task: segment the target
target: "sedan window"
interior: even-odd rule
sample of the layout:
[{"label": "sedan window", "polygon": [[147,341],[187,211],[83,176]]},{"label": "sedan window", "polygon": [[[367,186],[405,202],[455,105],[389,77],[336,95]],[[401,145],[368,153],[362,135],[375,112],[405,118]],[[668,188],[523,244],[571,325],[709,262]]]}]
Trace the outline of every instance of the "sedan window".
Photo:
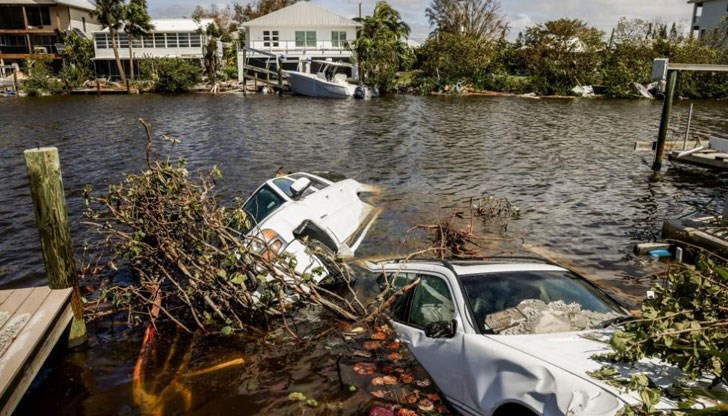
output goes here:
[{"label": "sedan window", "polygon": [[252,195],[242,208],[252,217],[254,226],[261,223],[264,219],[281,206],[286,201],[267,185],[263,185],[253,196]]},{"label": "sedan window", "polygon": [[446,282],[442,279],[438,277],[429,275],[418,275],[421,280],[419,284],[415,289],[410,310],[410,318],[409,323],[415,326],[423,328],[434,322],[449,321],[454,318],[454,307],[451,294]]}]

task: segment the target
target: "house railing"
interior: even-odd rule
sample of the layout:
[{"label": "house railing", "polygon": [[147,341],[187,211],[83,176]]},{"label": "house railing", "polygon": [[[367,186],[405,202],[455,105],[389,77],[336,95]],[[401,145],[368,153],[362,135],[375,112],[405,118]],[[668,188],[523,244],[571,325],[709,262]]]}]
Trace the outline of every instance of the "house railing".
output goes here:
[{"label": "house railing", "polygon": [[339,41],[323,40],[312,42],[297,42],[294,40],[250,40],[247,46],[253,49],[270,52],[283,52],[292,51],[297,53],[309,51],[347,51],[347,41]]}]

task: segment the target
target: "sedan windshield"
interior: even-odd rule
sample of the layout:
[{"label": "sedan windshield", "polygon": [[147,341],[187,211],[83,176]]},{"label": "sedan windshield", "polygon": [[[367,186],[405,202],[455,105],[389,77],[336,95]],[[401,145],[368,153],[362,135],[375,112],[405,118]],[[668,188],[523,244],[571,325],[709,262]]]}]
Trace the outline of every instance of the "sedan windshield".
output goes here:
[{"label": "sedan windshield", "polygon": [[[504,333],[508,329],[520,326],[509,333],[531,333],[586,329],[624,314],[623,309],[614,301],[580,277],[568,271],[513,271],[460,276],[469,303],[481,331]],[[542,327],[546,320],[551,325],[551,329]]]}]

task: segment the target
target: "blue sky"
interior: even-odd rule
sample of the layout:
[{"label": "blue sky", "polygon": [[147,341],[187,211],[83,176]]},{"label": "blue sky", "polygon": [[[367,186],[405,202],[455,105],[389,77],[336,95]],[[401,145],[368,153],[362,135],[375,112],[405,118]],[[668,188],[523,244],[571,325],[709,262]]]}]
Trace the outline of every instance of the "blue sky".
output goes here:
[{"label": "blue sky", "polygon": [[[660,19],[666,22],[678,21],[687,25],[692,15],[692,5],[687,4],[687,0],[501,0],[502,10],[510,23],[512,39],[527,26],[563,17],[578,18],[583,19],[608,33],[621,16],[649,20]],[[412,28],[412,39],[421,43],[430,31],[424,12],[430,1],[420,0],[389,0],[390,4],[402,13],[403,18]],[[151,16],[155,18],[189,16],[197,4],[208,6],[214,2],[220,6],[228,3],[224,1],[184,0],[149,0]],[[355,17],[358,13],[358,0],[310,0],[345,17]],[[371,13],[376,0],[361,0],[363,15]],[[236,0],[244,4],[247,0]]]}]

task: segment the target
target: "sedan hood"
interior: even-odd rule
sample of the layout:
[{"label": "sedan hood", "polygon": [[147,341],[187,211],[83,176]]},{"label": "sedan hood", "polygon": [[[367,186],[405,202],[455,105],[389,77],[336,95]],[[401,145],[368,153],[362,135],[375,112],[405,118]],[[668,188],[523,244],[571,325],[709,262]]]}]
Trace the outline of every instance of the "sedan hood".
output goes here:
[{"label": "sedan hood", "polygon": [[[592,358],[595,355],[608,353],[612,351],[608,343],[614,330],[592,330],[586,331],[544,334],[522,335],[485,335],[495,341],[550,364],[570,373],[605,390],[629,404],[633,405],[641,403],[637,391],[626,391],[610,385],[603,380],[592,377],[586,373],[600,369],[605,364]],[[644,359],[636,363],[620,365],[619,363],[609,365],[619,371],[622,377],[629,379],[631,374],[640,373],[645,373],[661,387],[668,387],[681,374],[679,369],[664,362],[648,359]],[[663,401],[659,407],[666,408],[674,408],[676,403],[669,401]]]}]

